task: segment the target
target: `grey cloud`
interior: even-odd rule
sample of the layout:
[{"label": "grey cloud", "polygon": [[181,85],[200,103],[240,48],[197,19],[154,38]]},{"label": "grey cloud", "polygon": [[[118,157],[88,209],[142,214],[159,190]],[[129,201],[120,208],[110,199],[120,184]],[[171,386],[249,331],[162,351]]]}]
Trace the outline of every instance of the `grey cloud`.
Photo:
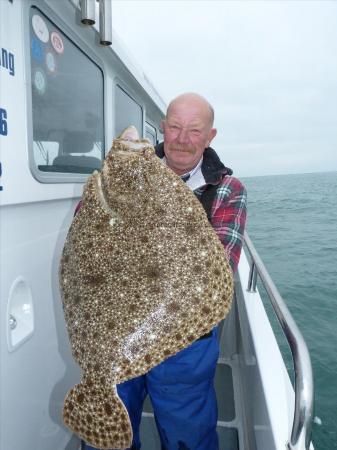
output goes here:
[{"label": "grey cloud", "polygon": [[206,96],[215,108],[218,135],[214,143],[229,165],[235,166],[238,173],[252,173],[256,174],[304,172],[322,170],[337,170],[337,57],[337,2],[321,1],[159,1],[155,5],[153,1],[124,1],[113,1],[117,30],[158,90],[166,101],[185,91],[196,91]]}]

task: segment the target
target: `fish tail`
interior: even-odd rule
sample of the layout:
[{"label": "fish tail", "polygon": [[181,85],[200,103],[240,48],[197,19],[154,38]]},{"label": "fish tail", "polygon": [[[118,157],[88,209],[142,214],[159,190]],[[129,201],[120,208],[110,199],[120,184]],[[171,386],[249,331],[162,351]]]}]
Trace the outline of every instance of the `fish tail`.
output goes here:
[{"label": "fish tail", "polygon": [[90,380],[83,380],[71,389],[66,396],[63,409],[63,419],[66,426],[90,445],[102,449],[124,449],[132,446],[132,430],[127,410],[119,397],[117,393],[116,386],[111,386],[93,384]]}]

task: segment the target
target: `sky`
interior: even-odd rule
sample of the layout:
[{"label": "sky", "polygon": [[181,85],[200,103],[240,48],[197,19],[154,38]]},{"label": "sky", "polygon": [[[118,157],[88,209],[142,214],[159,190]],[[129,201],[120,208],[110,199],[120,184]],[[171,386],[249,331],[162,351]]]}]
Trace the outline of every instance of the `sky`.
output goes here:
[{"label": "sky", "polygon": [[212,144],[225,164],[233,169],[236,176],[251,176],[329,171],[337,171],[337,1],[317,0],[219,0],[215,1],[151,0],[146,1],[112,0],[114,29],[166,102],[183,92],[196,92],[206,97],[215,109],[215,123],[218,133]]}]

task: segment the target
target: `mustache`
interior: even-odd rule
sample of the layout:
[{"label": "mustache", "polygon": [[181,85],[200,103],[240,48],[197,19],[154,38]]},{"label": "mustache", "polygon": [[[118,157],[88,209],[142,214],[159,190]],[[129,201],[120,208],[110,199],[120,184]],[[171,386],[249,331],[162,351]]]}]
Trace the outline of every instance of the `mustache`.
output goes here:
[{"label": "mustache", "polygon": [[172,151],[181,152],[183,152],[191,154],[195,154],[195,149],[191,147],[185,147],[173,146],[169,149]]}]

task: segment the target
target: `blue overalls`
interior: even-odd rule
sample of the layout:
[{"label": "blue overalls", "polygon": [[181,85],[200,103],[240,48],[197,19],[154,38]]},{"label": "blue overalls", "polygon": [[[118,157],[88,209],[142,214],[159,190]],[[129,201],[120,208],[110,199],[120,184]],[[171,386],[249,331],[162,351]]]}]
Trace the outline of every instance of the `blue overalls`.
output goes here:
[{"label": "blue overalls", "polygon": [[[146,394],[150,397],[161,442],[162,450],[218,450],[218,439],[216,431],[217,415],[216,397],[213,382],[219,351],[217,336],[217,328],[215,328],[209,337],[194,342],[190,346],[164,361],[144,375],[125,382],[117,386],[118,393],[127,408],[133,429],[133,439],[132,450],[137,450],[141,448],[139,429],[143,404]],[[86,445],[84,450],[91,450],[94,448]]]}]

